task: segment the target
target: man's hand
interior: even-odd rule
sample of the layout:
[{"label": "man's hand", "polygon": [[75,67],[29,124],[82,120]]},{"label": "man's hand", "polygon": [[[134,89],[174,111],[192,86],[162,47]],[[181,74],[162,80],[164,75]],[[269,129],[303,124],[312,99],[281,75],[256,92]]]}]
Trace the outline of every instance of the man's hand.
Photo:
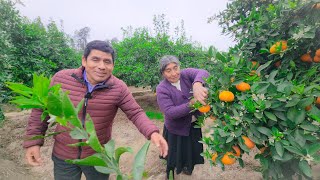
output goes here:
[{"label": "man's hand", "polygon": [[208,95],[208,90],[204,87],[203,86],[201,82],[195,82],[193,85],[193,95],[195,99],[201,103],[201,104],[206,105],[206,102],[205,101]]},{"label": "man's hand", "polygon": [[42,160],[40,156],[40,146],[36,145],[37,146],[32,146],[26,149],[26,159],[28,163],[29,164],[33,166],[40,166],[42,162]]},{"label": "man's hand", "polygon": [[160,156],[165,157],[167,156],[168,152],[168,145],[166,141],[163,137],[163,136],[156,132],[152,133],[150,138],[152,143],[153,143],[158,147],[160,152]]}]

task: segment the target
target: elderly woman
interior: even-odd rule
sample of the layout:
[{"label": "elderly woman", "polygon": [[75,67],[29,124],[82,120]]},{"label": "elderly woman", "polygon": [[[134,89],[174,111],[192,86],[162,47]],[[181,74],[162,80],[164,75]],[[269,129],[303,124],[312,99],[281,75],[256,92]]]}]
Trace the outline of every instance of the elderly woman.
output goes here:
[{"label": "elderly woman", "polygon": [[169,148],[167,159],[167,177],[168,179],[170,171],[176,170],[177,175],[182,172],[188,175],[191,175],[195,165],[204,163],[203,157],[199,154],[203,152],[203,145],[199,141],[202,137],[202,133],[200,128],[194,128],[196,117],[200,114],[197,111],[192,113],[190,106],[198,101],[204,105],[206,100],[208,91],[203,85],[205,84],[204,78],[208,77],[208,72],[204,70],[191,68],[180,70],[180,63],[177,57],[169,55],[161,58],[160,61],[160,71],[164,79],[156,88],[158,105],[165,116],[163,135],[168,142]]}]

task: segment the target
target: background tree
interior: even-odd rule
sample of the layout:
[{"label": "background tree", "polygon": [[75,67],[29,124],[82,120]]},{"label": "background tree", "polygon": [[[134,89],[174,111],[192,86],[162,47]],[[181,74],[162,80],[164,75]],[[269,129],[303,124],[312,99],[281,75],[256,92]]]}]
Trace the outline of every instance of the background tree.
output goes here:
[{"label": "background tree", "polygon": [[88,27],[84,27],[79,30],[75,31],[74,36],[74,41],[76,46],[75,48],[79,51],[83,51],[85,48],[88,42],[88,38],[90,37],[90,30],[92,30]]}]

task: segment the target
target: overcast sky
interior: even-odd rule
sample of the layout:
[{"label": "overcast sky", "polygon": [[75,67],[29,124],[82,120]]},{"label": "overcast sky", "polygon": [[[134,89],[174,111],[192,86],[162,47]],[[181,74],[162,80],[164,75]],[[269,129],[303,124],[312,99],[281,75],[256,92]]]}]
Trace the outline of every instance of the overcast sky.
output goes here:
[{"label": "overcast sky", "polygon": [[181,20],[184,20],[185,29],[187,37],[191,36],[193,41],[198,41],[202,45],[207,47],[211,45],[215,46],[220,50],[226,50],[233,45],[232,41],[227,37],[221,34],[221,29],[216,22],[208,24],[207,19],[216,13],[225,9],[228,0],[160,0],[156,1],[148,0],[22,0],[25,6],[16,5],[22,16],[26,16],[30,19],[34,19],[40,15],[42,21],[46,24],[52,19],[58,23],[62,20],[65,33],[73,35],[75,30],[78,30],[84,27],[90,27],[90,40],[97,39],[103,40],[107,39],[111,39],[115,37],[121,40],[122,36],[121,27],[125,27],[132,26],[133,28],[146,27],[153,30],[153,19],[154,15],[166,14],[166,19],[170,24],[170,29],[173,35],[174,28],[180,24]]}]

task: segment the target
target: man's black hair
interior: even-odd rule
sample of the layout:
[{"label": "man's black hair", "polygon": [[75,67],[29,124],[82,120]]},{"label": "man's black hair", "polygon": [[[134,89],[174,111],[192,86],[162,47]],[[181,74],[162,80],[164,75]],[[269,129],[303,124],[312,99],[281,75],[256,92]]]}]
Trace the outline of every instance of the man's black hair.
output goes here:
[{"label": "man's black hair", "polygon": [[99,40],[95,40],[93,41],[92,41],[87,44],[85,49],[84,52],[83,56],[84,56],[86,60],[89,54],[90,54],[91,50],[96,50],[103,51],[103,52],[111,54],[112,56],[113,64],[115,60],[115,53],[114,49],[113,49],[111,44],[108,42]]}]

